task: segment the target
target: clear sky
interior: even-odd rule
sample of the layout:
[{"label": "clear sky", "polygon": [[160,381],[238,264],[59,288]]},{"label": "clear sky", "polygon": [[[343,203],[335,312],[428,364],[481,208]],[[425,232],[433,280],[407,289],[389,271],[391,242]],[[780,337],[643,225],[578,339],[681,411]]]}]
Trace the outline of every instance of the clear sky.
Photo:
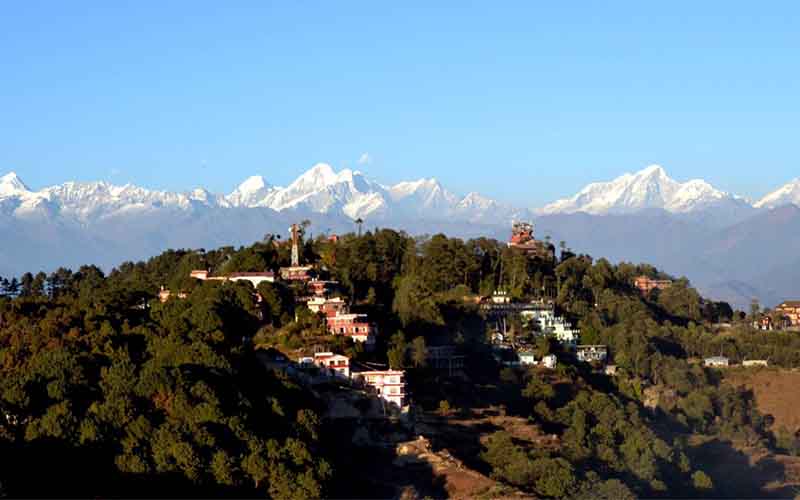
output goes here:
[{"label": "clear sky", "polygon": [[[69,180],[132,182],[151,188],[186,190],[201,185],[217,192],[228,192],[247,176],[260,174],[273,184],[284,185],[317,161],[360,169],[382,183],[433,175],[458,194],[474,190],[519,205],[536,206],[573,193],[590,181],[603,180],[659,162],[678,181],[701,176],[719,188],[757,198],[800,174],[800,2],[513,2],[253,1],[84,2],[9,0],[0,3],[0,174],[14,169],[33,189]],[[358,166],[364,152],[371,160]]]}]

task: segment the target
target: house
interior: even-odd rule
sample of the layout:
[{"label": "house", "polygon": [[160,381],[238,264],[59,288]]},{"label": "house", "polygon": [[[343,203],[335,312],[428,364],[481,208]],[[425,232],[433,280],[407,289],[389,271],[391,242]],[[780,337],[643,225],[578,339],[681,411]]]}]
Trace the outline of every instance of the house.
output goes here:
[{"label": "house", "polygon": [[326,317],[326,325],[328,332],[332,335],[347,335],[357,342],[361,342],[370,345],[375,344],[375,338],[376,328],[369,322],[366,314],[351,314],[338,313]]},{"label": "house", "polygon": [[579,361],[590,363],[595,362],[602,362],[606,360],[608,356],[608,349],[606,345],[578,345],[576,349],[576,356]]},{"label": "house", "polygon": [[759,330],[766,331],[770,331],[775,329],[774,320],[769,316],[765,315],[760,318],[753,321],[753,328]]},{"label": "house", "polygon": [[579,340],[580,334],[580,330],[574,327],[564,318],[555,314],[554,306],[550,304],[545,306],[527,309],[520,312],[521,317],[527,322],[534,322],[534,328],[542,334],[555,336],[558,341],[567,346],[575,346]]},{"label": "house", "polygon": [[553,369],[556,367],[557,363],[557,358],[555,354],[550,354],[543,357],[542,360],[541,364],[545,367],[549,369]]},{"label": "house", "polygon": [[745,367],[753,367],[764,366],[764,367],[768,366],[768,361],[766,360],[743,360],[742,362],[742,366]]},{"label": "house", "polygon": [[715,356],[704,359],[704,366],[709,367],[729,367],[729,358],[722,356]]},{"label": "house", "polygon": [[374,390],[381,399],[396,406],[398,409],[402,409],[406,404],[406,398],[404,376],[404,371],[400,370],[370,370],[368,371],[355,371],[351,374],[353,380],[366,386]]},{"label": "house", "polygon": [[510,297],[505,290],[497,290],[492,293],[491,302],[495,304],[506,304],[510,303]]},{"label": "house", "polygon": [[333,352],[319,352],[314,354],[313,358],[309,357],[300,358],[300,364],[313,364],[319,367],[323,371],[332,376],[343,378],[350,378],[350,360],[347,356],[331,353]]},{"label": "house", "polygon": [[321,313],[327,316],[334,316],[341,313],[343,314],[348,312],[348,308],[346,302],[340,297],[336,297],[328,299],[317,296],[308,299],[307,306],[313,313]]},{"label": "house", "polygon": [[648,295],[651,291],[656,289],[661,290],[668,288],[672,285],[672,280],[665,280],[653,279],[643,275],[634,278],[634,286],[644,295]]},{"label": "house", "polygon": [[315,278],[308,282],[307,286],[309,290],[314,296],[321,297],[325,297],[339,286],[339,282],[330,280],[319,280]]},{"label": "house", "polygon": [[519,361],[521,365],[536,365],[537,363],[534,352],[530,351],[519,351],[518,353]]},{"label": "house", "polygon": [[800,326],[800,301],[794,300],[792,301],[785,301],[776,307],[775,306],[775,311],[781,314],[789,322],[790,326],[795,327]]},{"label": "house", "polygon": [[[163,303],[167,302],[173,295],[171,291],[163,286],[161,286],[158,294],[159,302]],[[179,299],[184,299],[188,297],[188,294],[185,292],[178,292],[175,296]]]},{"label": "house", "polygon": [[283,280],[290,281],[311,281],[313,277],[313,268],[310,266],[292,266],[288,267],[284,267],[280,268],[280,275]]}]

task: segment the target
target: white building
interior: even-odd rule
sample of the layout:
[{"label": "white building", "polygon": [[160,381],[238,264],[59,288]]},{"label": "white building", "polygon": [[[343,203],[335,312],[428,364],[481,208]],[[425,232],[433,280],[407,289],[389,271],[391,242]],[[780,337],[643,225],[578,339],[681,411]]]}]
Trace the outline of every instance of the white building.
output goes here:
[{"label": "white building", "polygon": [[330,375],[345,378],[350,378],[350,359],[346,356],[341,355],[330,352],[318,352],[320,353],[315,353],[313,358],[300,358],[300,364],[308,363],[310,361],[314,364],[320,367],[323,371],[327,371]]},{"label": "white building", "polygon": [[557,359],[556,355],[552,354],[551,354],[544,356],[542,360],[542,365],[549,369],[553,369],[555,368],[557,363]]},{"label": "white building", "polygon": [[722,356],[715,356],[704,359],[704,366],[709,367],[729,367],[729,358]]},{"label": "white building", "polygon": [[536,365],[537,363],[534,353],[530,351],[519,351],[518,354],[519,360],[521,365]]},{"label": "white building", "polygon": [[745,367],[767,366],[768,366],[768,361],[766,360],[743,360],[741,364]]},{"label": "white building", "polygon": [[315,296],[307,301],[307,306],[313,313],[322,313],[326,315],[334,315],[338,313],[347,313],[348,309],[347,304],[341,297],[334,297],[329,299],[319,296]]},{"label": "white building", "polygon": [[547,335],[553,335],[561,343],[568,346],[575,346],[579,340],[580,334],[580,330],[573,327],[567,320],[560,316],[556,315],[553,307],[548,307],[539,309],[522,311],[520,314],[523,319],[530,322],[535,322],[536,330]]},{"label": "white building", "polygon": [[601,362],[606,360],[608,356],[608,349],[606,345],[578,345],[576,349],[576,356],[579,361],[590,363],[593,362]]},{"label": "white building", "polygon": [[395,405],[398,409],[402,409],[405,405],[405,392],[404,371],[400,370],[375,370],[371,371],[363,371],[353,372],[352,379],[374,389],[379,397],[389,403]]}]

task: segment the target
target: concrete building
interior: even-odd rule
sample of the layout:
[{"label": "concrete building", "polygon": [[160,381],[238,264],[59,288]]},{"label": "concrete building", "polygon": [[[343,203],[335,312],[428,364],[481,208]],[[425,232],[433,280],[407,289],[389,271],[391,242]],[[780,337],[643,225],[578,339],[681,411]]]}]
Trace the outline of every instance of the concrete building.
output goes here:
[{"label": "concrete building", "polygon": [[300,364],[313,364],[319,367],[330,375],[342,378],[350,378],[350,360],[347,356],[331,353],[333,352],[316,352],[313,357],[300,358]]},{"label": "concrete building", "polygon": [[376,328],[369,323],[367,315],[363,314],[348,314],[338,313],[331,316],[326,316],[326,325],[328,332],[332,335],[345,335],[350,337],[355,341],[371,345],[375,343]]},{"label": "concrete building", "polygon": [[556,367],[557,363],[557,358],[555,354],[550,354],[543,357],[542,360],[541,365],[549,369],[553,369]]},{"label": "concrete building", "polygon": [[404,375],[404,371],[400,370],[373,370],[369,371],[355,371],[351,374],[353,380],[373,389],[380,398],[400,409],[406,406],[406,397]]},{"label": "concrete building", "polygon": [[313,280],[313,267],[309,266],[291,266],[289,267],[284,267],[280,268],[280,275],[283,280],[288,281],[303,281],[307,282]]},{"label": "concrete building", "polygon": [[334,316],[338,314],[346,314],[348,311],[348,307],[345,301],[340,297],[336,297],[328,299],[316,296],[308,300],[307,306],[312,312],[324,314],[326,316]]},{"label": "concrete building", "polygon": [[704,366],[709,367],[729,367],[729,358],[722,356],[715,356],[704,359]]},{"label": "concrete building", "polygon": [[555,314],[553,305],[549,307],[544,307],[531,310],[524,310],[520,314],[524,321],[535,322],[534,328],[542,334],[555,336],[558,341],[567,346],[575,346],[580,338],[580,330],[574,327],[564,318]]},{"label": "concrete building", "polygon": [[785,301],[776,307],[775,306],[775,311],[781,314],[788,322],[792,327],[796,327],[800,326],[800,301],[793,300],[791,301]]},{"label": "concrete building", "polygon": [[594,362],[604,362],[608,356],[608,347],[605,345],[578,345],[576,348],[576,356],[579,361],[591,363]]}]

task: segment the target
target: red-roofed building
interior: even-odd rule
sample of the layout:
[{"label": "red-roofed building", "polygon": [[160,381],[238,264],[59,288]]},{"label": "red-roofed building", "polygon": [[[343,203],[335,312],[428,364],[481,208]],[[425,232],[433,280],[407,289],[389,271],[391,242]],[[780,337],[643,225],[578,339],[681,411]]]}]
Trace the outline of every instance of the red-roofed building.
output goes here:
[{"label": "red-roofed building", "polygon": [[347,335],[357,342],[361,342],[370,345],[375,344],[375,337],[376,329],[368,320],[367,315],[363,314],[346,314],[339,313],[326,317],[326,324],[328,332],[332,335]]},{"label": "red-roofed building", "polygon": [[320,353],[315,353],[313,358],[303,358],[299,361],[302,363],[307,359],[327,372],[331,375],[346,378],[350,378],[350,360],[347,356],[331,353],[333,352],[318,352]]},{"label": "red-roofed building", "polygon": [[672,285],[672,280],[665,280],[653,279],[643,275],[635,278],[634,281],[634,286],[644,295],[648,295],[651,291],[656,289],[661,290],[666,289]]}]

